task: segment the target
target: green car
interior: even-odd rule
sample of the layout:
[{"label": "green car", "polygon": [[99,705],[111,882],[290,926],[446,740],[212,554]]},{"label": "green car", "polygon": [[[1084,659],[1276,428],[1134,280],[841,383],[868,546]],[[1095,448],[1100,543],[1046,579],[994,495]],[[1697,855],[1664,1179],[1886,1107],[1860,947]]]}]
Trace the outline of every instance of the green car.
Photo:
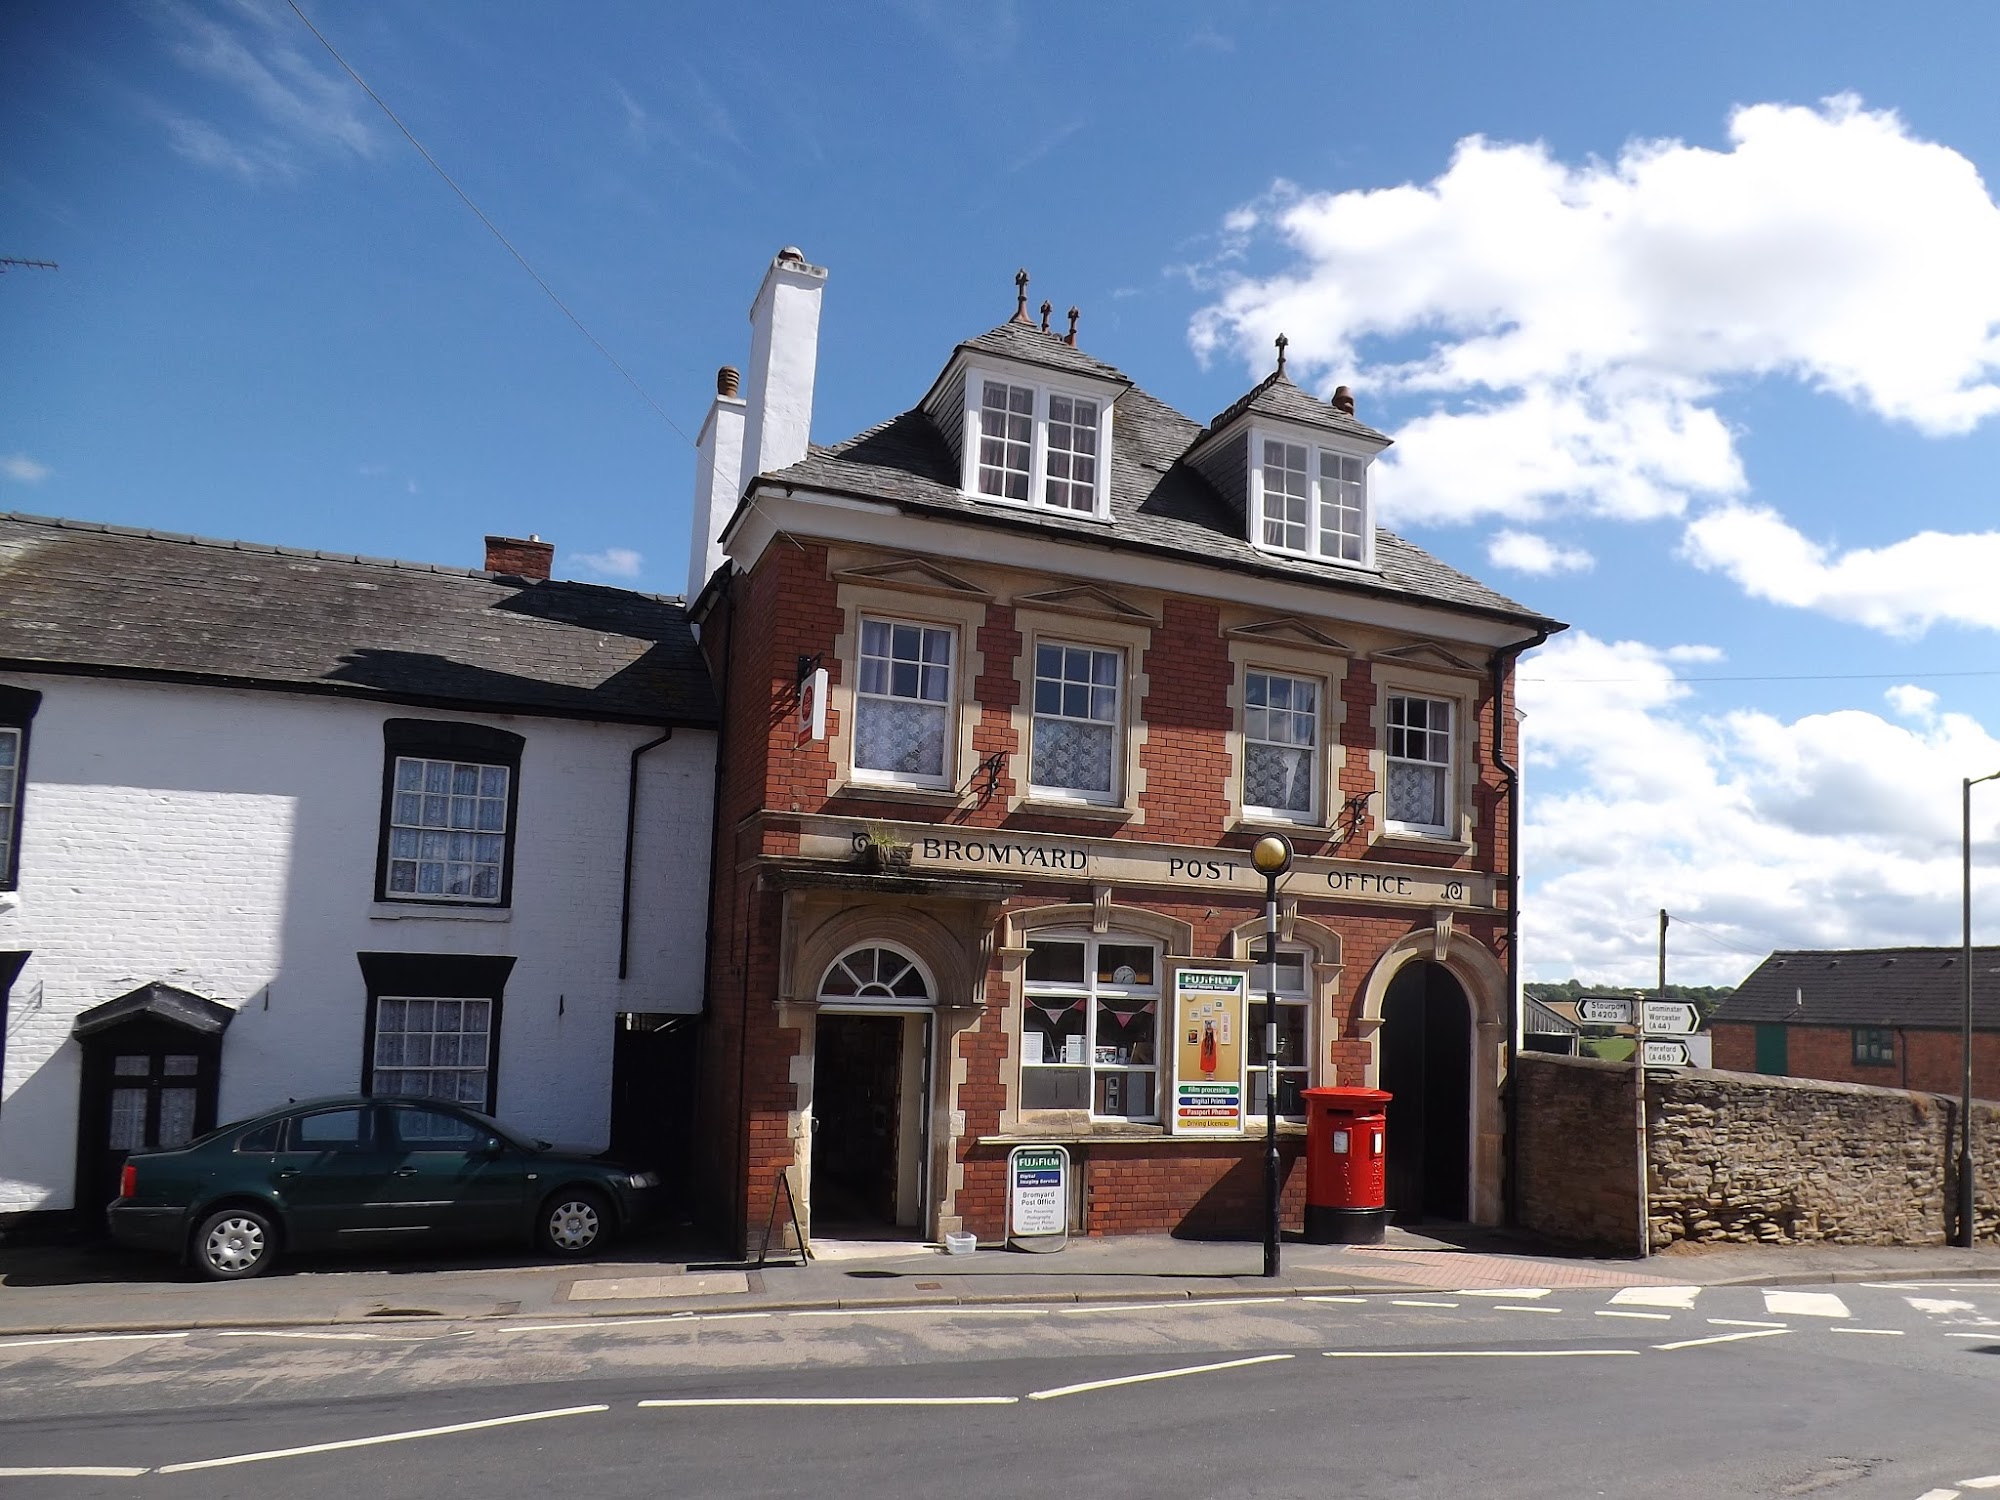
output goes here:
[{"label": "green car", "polygon": [[652,1217],[660,1202],[659,1177],[521,1139],[485,1115],[437,1100],[347,1097],[306,1101],[222,1127],[179,1149],[134,1154],[123,1167],[119,1197],[108,1209],[109,1230],[120,1244],[175,1254],[211,1280],[243,1279],[266,1271],[280,1252],[355,1247],[373,1249],[429,1240],[534,1242],[550,1256],[576,1260],[602,1250],[614,1235]]}]

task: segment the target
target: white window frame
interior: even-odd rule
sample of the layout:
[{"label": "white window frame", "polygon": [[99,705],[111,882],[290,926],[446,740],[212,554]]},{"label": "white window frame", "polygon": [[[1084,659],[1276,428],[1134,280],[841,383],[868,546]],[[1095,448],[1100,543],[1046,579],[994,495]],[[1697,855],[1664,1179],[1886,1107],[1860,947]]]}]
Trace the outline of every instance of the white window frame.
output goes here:
[{"label": "white window frame", "polygon": [[[1457,780],[1460,769],[1460,744],[1464,706],[1455,698],[1419,690],[1390,686],[1383,697],[1383,826],[1390,832],[1444,838],[1453,836],[1458,822]],[[1443,733],[1446,756],[1444,761],[1395,755],[1392,745],[1399,726],[1393,725],[1394,704],[1400,700],[1417,701],[1447,709],[1447,725]],[[1398,764],[1421,765],[1441,772],[1443,821],[1437,825],[1393,818],[1391,781]],[[1427,726],[1417,732],[1429,736],[1440,732]]]},{"label": "white window frame", "polygon": [[[1279,943],[1279,983],[1275,990],[1278,1006],[1300,1011],[1304,1018],[1300,1055],[1294,1058],[1280,1056],[1280,1097],[1282,1102],[1285,1077],[1295,1074],[1299,1090],[1311,1086],[1317,1049],[1314,1019],[1316,1008],[1313,1002],[1315,953],[1300,944]],[[1267,991],[1264,969],[1264,940],[1260,937],[1248,945],[1253,964],[1249,975],[1246,1016],[1249,1044],[1245,1050],[1246,1086],[1245,1099],[1246,1119],[1256,1122],[1266,1116],[1264,1090],[1267,1074],[1263,1056],[1263,1023],[1259,1010],[1266,1002]],[[1300,985],[1294,989],[1283,982],[1285,966],[1294,959],[1300,967]],[[1280,1112],[1280,1119],[1290,1121],[1304,1120],[1303,1108],[1294,1112]]]},{"label": "white window frame", "polygon": [[[970,498],[995,504],[1045,511],[1060,515],[1108,521],[1110,517],[1110,474],[1113,428],[1113,404],[1118,393],[1114,387],[1046,379],[1039,372],[969,364],[965,370],[962,490]],[[981,440],[983,433],[983,389],[989,380],[1034,392],[1028,497],[1025,501],[986,493],[980,488]],[[1094,403],[1097,408],[1095,470],[1091,491],[1093,506],[1088,511],[1051,503],[1047,500],[1050,414],[1051,399],[1057,397]]]},{"label": "white window frame", "polygon": [[[370,1066],[370,1095],[431,1099],[484,1111],[493,1093],[493,1043],[499,1003],[490,997],[381,995],[376,997]],[[423,1032],[384,1029],[384,1007],[391,1003],[403,1005],[414,1003],[485,1007],[485,1028],[480,1032],[428,1030]],[[415,1065],[404,1062],[386,1063],[381,1058],[387,1037],[425,1037],[433,1039],[446,1035],[457,1037],[477,1035],[482,1038],[481,1056],[475,1064],[460,1059],[447,1065],[430,1062]],[[426,1075],[477,1075],[479,1094],[470,1100],[454,1094],[416,1093],[385,1088],[384,1074],[413,1074]]]},{"label": "white window frame", "polygon": [[[1243,694],[1242,723],[1243,735],[1241,805],[1244,816],[1259,820],[1320,827],[1323,815],[1326,740],[1328,723],[1327,704],[1329,682],[1323,677],[1247,662],[1242,669]],[[1313,688],[1315,700],[1312,712],[1313,736],[1308,778],[1310,794],[1309,806],[1303,810],[1267,806],[1250,801],[1250,759],[1253,746],[1264,744],[1293,749],[1299,748],[1281,741],[1254,739],[1250,731],[1251,717],[1259,709],[1251,703],[1250,679],[1254,675],[1281,679]],[[1278,710],[1293,714],[1298,710]]]},{"label": "white window frame", "polygon": [[[961,632],[953,623],[899,616],[879,610],[862,610],[857,614],[852,701],[855,723],[849,737],[851,773],[855,783],[935,789],[955,786],[958,756],[958,699]],[[945,723],[939,774],[911,773],[863,767],[860,763],[860,721],[864,702],[877,698],[893,702],[937,703],[944,711]],[[893,694],[865,694],[862,688],[867,628],[870,623],[923,631],[937,631],[948,637],[950,654],[945,664],[946,692],[943,700],[903,699]]]},{"label": "white window frame", "polygon": [[[1097,806],[1122,806],[1126,745],[1126,686],[1130,673],[1130,661],[1124,648],[1064,637],[1036,635],[1029,644],[1027,775],[1028,795],[1035,801],[1074,802]],[[1043,716],[1036,700],[1040,680],[1040,653],[1043,649],[1078,650],[1111,656],[1118,664],[1118,681],[1113,685],[1114,703],[1111,720],[1112,746],[1110,758],[1111,786],[1104,791],[1065,787],[1040,781],[1035,744],[1035,728]],[[1048,716],[1058,722],[1106,722],[1098,719],[1081,720],[1060,713]]]},{"label": "white window frame", "polygon": [[[512,830],[509,817],[517,768],[501,762],[423,754],[407,754],[392,750],[388,809],[386,814],[387,840],[382,873],[384,900],[429,902],[477,906],[501,906],[508,898],[508,860]],[[461,766],[479,771],[480,790],[473,795],[475,818],[472,828],[457,828],[448,821],[445,827],[401,821],[398,816],[400,798],[411,795],[426,798],[442,795],[449,802],[463,794],[405,790],[401,785],[405,763],[423,766],[442,765],[450,767],[454,777]],[[492,895],[394,888],[396,864],[414,864],[419,887],[423,863],[444,864],[447,882],[451,866],[462,863],[474,869],[491,865],[496,884]],[[499,854],[496,860],[454,860],[449,853],[449,840],[460,833],[473,839],[498,838]],[[478,827],[478,804],[497,801],[501,809],[501,825],[497,830]],[[441,859],[421,853],[424,835],[442,835],[448,843]],[[415,833],[419,852],[415,855],[397,854],[397,833]],[[497,771],[506,779],[498,796],[485,792],[486,772]]]},{"label": "white window frame", "polygon": [[[1372,509],[1368,473],[1372,456],[1296,433],[1253,426],[1248,433],[1249,448],[1245,463],[1250,488],[1249,531],[1252,545],[1265,552],[1346,566],[1371,568],[1375,565]],[[1307,545],[1302,549],[1268,541],[1265,532],[1264,444],[1277,443],[1305,450]],[[1323,490],[1322,469],[1327,457],[1359,463],[1361,470],[1359,557],[1348,558],[1322,551],[1322,509],[1329,501]]]},{"label": "white window frame", "polygon": [[[1091,1121],[1110,1124],[1159,1123],[1163,1075],[1159,1054],[1166,1034],[1165,948],[1156,938],[1113,932],[1099,934],[1068,928],[1037,929],[1025,936],[1023,946],[1031,949],[1037,943],[1071,943],[1083,947],[1083,976],[1080,983],[1028,980],[1023,960],[1021,1035],[1028,1034],[1026,1010],[1038,997],[1080,999],[1084,1005],[1083,1063],[1044,1059],[1030,1063],[1024,1053],[1020,1062],[1022,1114],[1047,1113],[1056,1107],[1027,1105],[1027,1076],[1037,1068],[1083,1068],[1087,1073],[1086,1105]],[[1097,1007],[1100,999],[1153,1000],[1152,1062],[1098,1062]],[[1152,1079],[1152,1111],[1147,1114],[1097,1112],[1100,1077],[1142,1075]],[[1098,979],[1098,952],[1104,945],[1149,949],[1153,955],[1151,984],[1122,984]]]}]

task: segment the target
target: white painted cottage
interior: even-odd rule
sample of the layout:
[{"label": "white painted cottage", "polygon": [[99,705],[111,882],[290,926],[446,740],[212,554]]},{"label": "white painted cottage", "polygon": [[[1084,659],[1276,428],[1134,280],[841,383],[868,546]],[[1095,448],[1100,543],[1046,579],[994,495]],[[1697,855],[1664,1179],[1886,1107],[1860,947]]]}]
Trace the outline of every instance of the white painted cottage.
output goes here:
[{"label": "white painted cottage", "polygon": [[672,1152],[686,1036],[702,1005],[716,716],[712,689],[679,600],[550,579],[550,545],[489,537],[486,569],[477,571],[206,540],[26,516],[0,516],[0,1221],[108,1202],[124,1155],[293,1098],[360,1091],[451,1096],[559,1143],[663,1159]]}]

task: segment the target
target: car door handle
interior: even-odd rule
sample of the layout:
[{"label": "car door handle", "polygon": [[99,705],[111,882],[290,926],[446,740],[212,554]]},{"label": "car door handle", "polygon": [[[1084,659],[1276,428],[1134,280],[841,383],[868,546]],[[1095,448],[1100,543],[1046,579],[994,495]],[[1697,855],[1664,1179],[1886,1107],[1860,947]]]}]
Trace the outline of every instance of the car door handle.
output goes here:
[{"label": "car door handle", "polygon": [[284,1180],[294,1178],[301,1174],[295,1169],[280,1170],[276,1175],[280,1180]]},{"label": "car door handle", "polygon": [[418,1169],[412,1167],[406,1166],[395,1169],[391,1175],[397,1177],[411,1177],[418,1174]]}]

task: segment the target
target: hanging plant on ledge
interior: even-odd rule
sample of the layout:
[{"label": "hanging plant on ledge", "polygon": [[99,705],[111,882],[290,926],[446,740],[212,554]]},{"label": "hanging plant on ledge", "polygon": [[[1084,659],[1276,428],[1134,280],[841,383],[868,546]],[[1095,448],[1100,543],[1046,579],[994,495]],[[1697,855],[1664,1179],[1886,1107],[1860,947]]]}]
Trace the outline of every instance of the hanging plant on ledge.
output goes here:
[{"label": "hanging plant on ledge", "polygon": [[907,871],[911,864],[913,850],[910,844],[898,842],[890,830],[877,826],[854,836],[854,848],[856,859],[863,870],[872,874]]}]

